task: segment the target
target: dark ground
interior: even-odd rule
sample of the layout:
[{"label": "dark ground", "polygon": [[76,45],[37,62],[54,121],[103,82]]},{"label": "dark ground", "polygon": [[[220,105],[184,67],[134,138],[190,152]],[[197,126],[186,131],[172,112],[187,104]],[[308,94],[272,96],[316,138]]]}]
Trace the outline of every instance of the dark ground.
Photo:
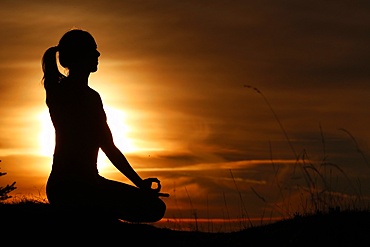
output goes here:
[{"label": "dark ground", "polygon": [[346,246],[370,246],[370,212],[357,211],[347,212],[336,212],[325,214],[318,214],[313,216],[297,217],[263,226],[259,226],[236,232],[228,233],[214,233],[181,231],[159,228],[145,224],[133,224],[98,218],[91,214],[90,219],[68,213],[52,210],[48,204],[41,203],[11,204],[0,204],[0,244],[5,243],[9,246],[31,245],[44,246],[87,246],[91,245],[96,246],[169,246],[179,247],[192,246],[212,247],[221,246],[229,247],[236,246]]}]

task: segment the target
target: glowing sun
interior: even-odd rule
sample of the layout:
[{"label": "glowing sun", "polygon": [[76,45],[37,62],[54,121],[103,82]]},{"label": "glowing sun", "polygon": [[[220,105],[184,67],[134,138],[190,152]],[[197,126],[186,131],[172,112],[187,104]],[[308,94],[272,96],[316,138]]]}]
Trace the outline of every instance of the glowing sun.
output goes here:
[{"label": "glowing sun", "polygon": [[[125,113],[121,110],[112,107],[106,106],[104,107],[107,117],[107,121],[112,133],[116,146],[124,153],[132,153],[140,149],[133,144],[133,140],[129,138],[129,133],[132,131],[126,120]],[[52,157],[54,149],[55,143],[55,135],[54,128],[51,121],[48,110],[43,110],[38,116],[40,126],[39,141],[39,154],[43,156],[47,156]],[[98,162],[99,167],[105,167],[107,164],[107,159],[105,155],[100,151],[99,153]]]}]

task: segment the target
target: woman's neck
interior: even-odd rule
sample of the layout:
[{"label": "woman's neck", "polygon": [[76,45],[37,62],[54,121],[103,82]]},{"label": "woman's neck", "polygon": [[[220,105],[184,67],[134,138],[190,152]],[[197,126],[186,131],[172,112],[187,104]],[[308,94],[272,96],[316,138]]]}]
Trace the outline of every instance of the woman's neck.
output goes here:
[{"label": "woman's neck", "polygon": [[88,80],[90,73],[86,73],[81,71],[76,71],[70,70],[68,76],[68,77],[72,82],[73,80],[73,84],[77,86],[77,85],[82,86],[87,86],[88,84]]}]

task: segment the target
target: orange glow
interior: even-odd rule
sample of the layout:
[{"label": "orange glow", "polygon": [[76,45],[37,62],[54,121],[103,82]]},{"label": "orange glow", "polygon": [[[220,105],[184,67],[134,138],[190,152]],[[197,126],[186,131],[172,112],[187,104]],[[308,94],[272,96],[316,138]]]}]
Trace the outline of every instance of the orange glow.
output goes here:
[{"label": "orange glow", "polygon": [[[108,125],[109,125],[117,147],[124,153],[132,153],[136,152],[141,149],[135,144],[133,139],[129,137],[130,132],[132,132],[133,127],[127,123],[125,113],[121,110],[109,106],[105,106],[105,113],[106,111]],[[38,146],[38,155],[52,157],[55,144],[55,137],[54,128],[51,121],[48,111],[45,110],[38,114],[38,119],[40,127]],[[98,162],[100,168],[104,168],[107,164],[105,157],[100,150]]]},{"label": "orange glow", "polygon": [[54,137],[55,138],[54,130],[49,114],[47,110],[45,110],[38,114],[38,119],[40,127],[38,143],[39,149],[38,154],[42,156],[52,156],[55,143]]},{"label": "orange glow", "polygon": [[[367,107],[370,97],[367,57],[370,39],[366,27],[369,22],[366,5],[333,5],[336,14],[327,19],[321,2],[313,3],[309,9],[296,3],[293,14],[291,6],[272,1],[267,4],[251,4],[247,1],[236,1],[225,4],[216,0],[211,3],[222,8],[210,8],[207,4],[185,5],[179,1],[163,8],[148,1],[137,5],[127,1],[107,1],[102,3],[82,1],[72,5],[49,2],[41,4],[30,1],[3,1],[0,9],[4,28],[0,30],[2,35],[0,97],[0,171],[9,174],[0,178],[0,186],[16,181],[17,189],[12,195],[44,192],[46,183],[51,167],[55,142],[55,133],[45,101],[45,90],[41,82],[42,75],[41,58],[47,48],[57,45],[63,33],[74,26],[90,31],[96,40],[100,53],[98,70],[89,76],[89,86],[100,94],[114,142],[141,177],[157,177],[161,180],[163,191],[171,194],[170,198],[165,198],[168,210],[166,219],[192,218],[196,209],[197,219],[218,219],[243,217],[243,203],[251,219],[285,216],[303,209],[305,213],[313,208],[305,194],[319,189],[324,201],[318,201],[320,205],[369,203],[370,159],[370,115]],[[105,177],[129,183],[100,150],[98,158],[99,173]],[[311,18],[304,18],[305,29],[294,29],[294,24],[302,24],[302,14]],[[312,176],[314,190],[307,186]],[[252,90],[243,86],[251,85],[259,90]],[[67,71],[59,66],[61,72],[67,75]],[[322,33],[318,26],[326,28]]]},{"label": "orange glow", "polygon": [[221,228],[222,232],[230,232],[239,231],[245,229],[245,226],[252,222],[254,226],[262,225],[271,223],[276,222],[284,219],[281,217],[274,217],[272,218],[225,218],[164,218],[158,222],[154,223],[155,226],[177,230],[193,231],[197,229],[201,231],[210,232],[219,232]]}]

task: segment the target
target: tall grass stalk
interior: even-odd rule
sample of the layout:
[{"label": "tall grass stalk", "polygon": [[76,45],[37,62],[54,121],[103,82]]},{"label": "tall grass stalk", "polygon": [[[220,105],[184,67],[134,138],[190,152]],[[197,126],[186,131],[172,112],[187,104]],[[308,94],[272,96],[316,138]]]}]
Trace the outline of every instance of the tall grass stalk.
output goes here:
[{"label": "tall grass stalk", "polygon": [[264,206],[262,214],[260,221],[262,222],[260,222],[262,225],[264,218],[264,214],[265,216],[267,202],[265,198],[258,193],[257,192],[253,187],[252,185],[251,187],[250,187],[252,191],[264,204]]},{"label": "tall grass stalk", "polygon": [[[279,197],[285,208],[278,206],[275,202],[275,206],[290,217],[297,214],[298,212],[309,213],[321,212],[341,208],[352,208],[366,206],[362,193],[360,180],[358,178],[357,188],[353,184],[345,172],[336,164],[327,161],[326,143],[321,123],[319,126],[323,151],[323,159],[317,163],[311,161],[306,150],[302,150],[299,154],[292,143],[280,119],[271,105],[263,93],[256,87],[249,85],[244,85],[245,88],[251,89],[258,93],[266,104],[273,115],[287,141],[295,159],[295,163],[291,175],[291,179],[303,178],[304,185],[297,183],[294,188],[290,186],[284,187],[288,191],[286,195],[279,179],[280,167],[275,165],[272,153],[271,143],[269,143],[270,147],[270,154],[271,162],[274,174],[273,183],[277,186],[279,195],[275,200],[279,200]],[[333,181],[339,179],[338,175],[334,177],[334,171],[340,174],[348,184],[353,194],[343,194],[335,191]],[[352,140],[356,149],[360,154],[366,165],[370,168],[370,165],[364,153],[359,146],[356,140],[348,130],[342,128],[340,130],[346,133]],[[301,199],[300,209],[295,207],[291,208],[291,203],[292,191],[299,192]],[[267,199],[259,193],[252,187],[253,193],[267,205]]]},{"label": "tall grass stalk", "polygon": [[250,218],[244,202],[242,196],[242,195],[236,183],[235,179],[231,170],[232,169],[229,169],[230,173],[236,189],[238,193],[241,205],[242,211],[243,212],[244,210],[247,219],[251,227],[253,227],[253,224]]},{"label": "tall grass stalk", "polygon": [[272,113],[275,119],[279,125],[290,147],[292,151],[296,158],[297,160],[298,158],[298,156],[294,147],[287,133],[278,116],[275,112],[275,110],[274,110],[269,102],[262,92],[257,88],[250,85],[244,85],[244,87],[251,89],[257,92],[263,99]]},{"label": "tall grass stalk", "polygon": [[229,209],[227,203],[224,191],[223,194],[223,199],[226,210],[228,222],[229,222],[229,227],[231,231],[230,222],[231,222],[230,219]]},{"label": "tall grass stalk", "polygon": [[191,209],[191,215],[194,216],[195,224],[195,231],[199,231],[198,224],[198,219],[197,212],[194,208],[192,202],[192,201],[189,194],[187,189],[185,185],[185,190],[188,197]]},{"label": "tall grass stalk", "polygon": [[360,147],[359,146],[356,140],[352,134],[347,130],[343,128],[338,129],[346,133],[352,140],[355,146],[357,152],[360,154],[364,161],[367,166],[370,167],[370,165],[364,153]]}]

